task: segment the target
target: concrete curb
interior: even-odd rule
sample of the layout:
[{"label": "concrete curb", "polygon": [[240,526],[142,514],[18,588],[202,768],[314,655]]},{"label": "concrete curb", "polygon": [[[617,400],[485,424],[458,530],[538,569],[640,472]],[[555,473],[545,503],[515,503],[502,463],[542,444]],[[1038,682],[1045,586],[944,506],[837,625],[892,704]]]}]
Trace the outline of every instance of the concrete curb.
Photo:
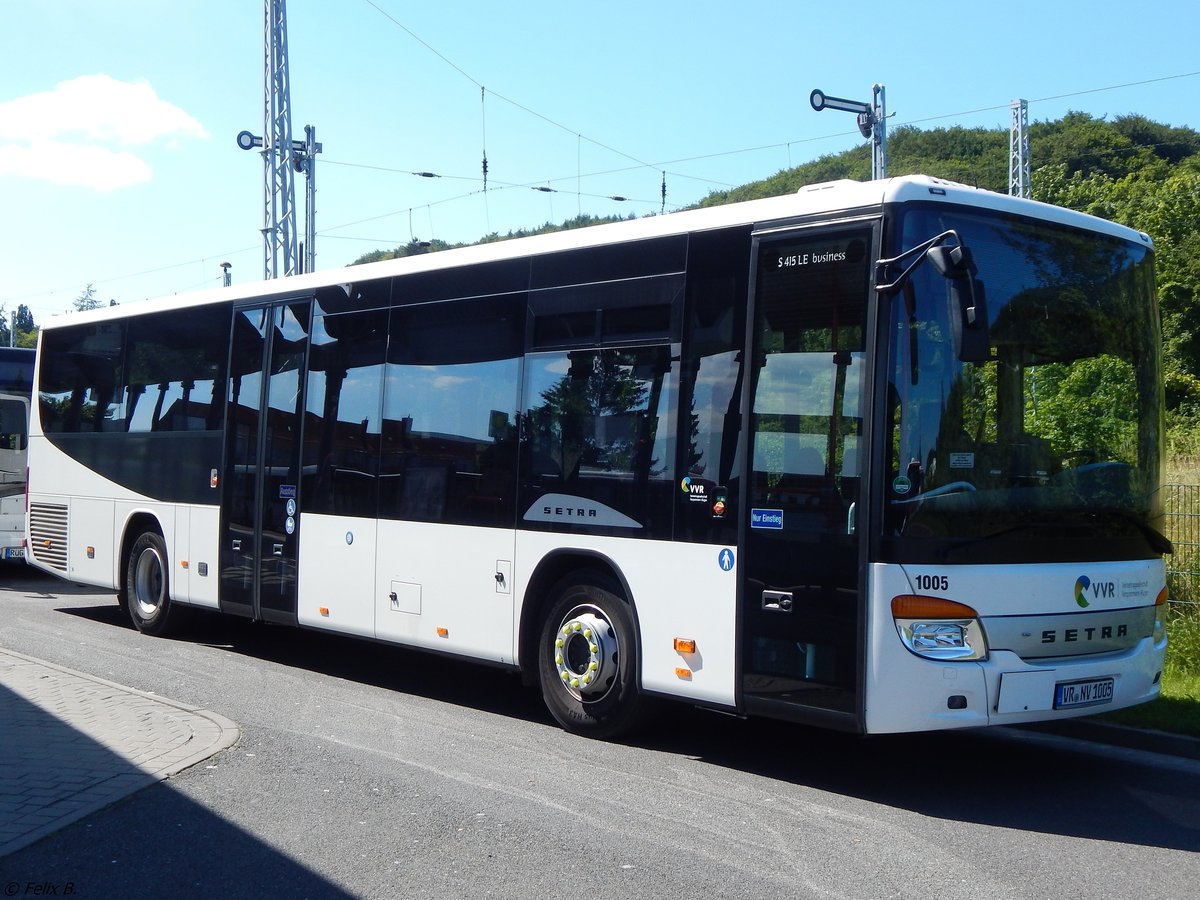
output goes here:
[{"label": "concrete curb", "polygon": [[170,777],[234,745],[241,734],[235,723],[216,713],[176,702],[0,647],[0,730],[0,854],[1,858],[143,788]]}]

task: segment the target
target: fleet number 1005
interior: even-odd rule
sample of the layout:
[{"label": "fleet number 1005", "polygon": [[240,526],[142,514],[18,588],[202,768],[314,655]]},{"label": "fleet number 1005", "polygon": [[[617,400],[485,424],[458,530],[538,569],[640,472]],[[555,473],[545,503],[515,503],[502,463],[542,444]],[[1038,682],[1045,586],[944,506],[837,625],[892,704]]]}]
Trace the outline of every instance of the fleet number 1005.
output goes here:
[{"label": "fleet number 1005", "polygon": [[917,590],[936,591],[945,591],[949,589],[948,580],[948,576],[942,575],[930,575],[923,574],[915,576],[915,586]]}]

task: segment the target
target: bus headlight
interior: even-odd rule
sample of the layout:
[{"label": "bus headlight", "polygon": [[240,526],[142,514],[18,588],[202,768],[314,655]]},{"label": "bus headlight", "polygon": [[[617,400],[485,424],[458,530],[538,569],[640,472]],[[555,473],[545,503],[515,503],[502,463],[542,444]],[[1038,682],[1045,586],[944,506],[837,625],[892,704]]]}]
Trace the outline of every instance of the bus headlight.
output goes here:
[{"label": "bus headlight", "polygon": [[987,643],[977,613],[966,605],[945,599],[912,595],[901,595],[892,599],[892,612],[900,639],[908,650],[922,657],[942,661],[965,661],[986,659],[988,655]]}]

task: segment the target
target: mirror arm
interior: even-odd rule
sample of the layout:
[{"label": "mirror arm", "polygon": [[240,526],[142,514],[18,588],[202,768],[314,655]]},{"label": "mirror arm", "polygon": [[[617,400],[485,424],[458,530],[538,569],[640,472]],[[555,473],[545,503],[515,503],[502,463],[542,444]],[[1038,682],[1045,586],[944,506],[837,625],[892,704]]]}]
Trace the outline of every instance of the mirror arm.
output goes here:
[{"label": "mirror arm", "polygon": [[[955,230],[948,230],[894,257],[877,261],[875,270],[876,292],[885,294],[893,292],[905,284],[915,269],[925,260],[926,251],[952,237],[962,247],[962,242]],[[911,257],[915,257],[898,276],[889,282],[885,282],[890,268],[905,262]]]}]

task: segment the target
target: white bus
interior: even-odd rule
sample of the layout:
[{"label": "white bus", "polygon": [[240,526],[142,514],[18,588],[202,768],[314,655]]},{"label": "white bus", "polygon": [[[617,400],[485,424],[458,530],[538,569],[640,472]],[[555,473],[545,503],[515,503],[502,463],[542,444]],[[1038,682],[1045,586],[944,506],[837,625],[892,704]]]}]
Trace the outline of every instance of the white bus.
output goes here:
[{"label": "white bus", "polygon": [[29,411],[35,356],[33,349],[0,348],[0,560],[23,560],[25,556],[25,500]]},{"label": "white bus", "polygon": [[609,738],[634,725],[658,698],[871,734],[1065,718],[1140,703],[1158,696],[1166,643],[1160,468],[1163,442],[1160,331],[1149,237],[1082,214],[922,177],[820,185],[786,196],[436,253],[55,318],[41,330],[30,453],[30,562],[73,581],[115,590],[140,631],[165,635],[191,607],[405,645],[518,672],[539,687],[552,714],[568,730]]}]

